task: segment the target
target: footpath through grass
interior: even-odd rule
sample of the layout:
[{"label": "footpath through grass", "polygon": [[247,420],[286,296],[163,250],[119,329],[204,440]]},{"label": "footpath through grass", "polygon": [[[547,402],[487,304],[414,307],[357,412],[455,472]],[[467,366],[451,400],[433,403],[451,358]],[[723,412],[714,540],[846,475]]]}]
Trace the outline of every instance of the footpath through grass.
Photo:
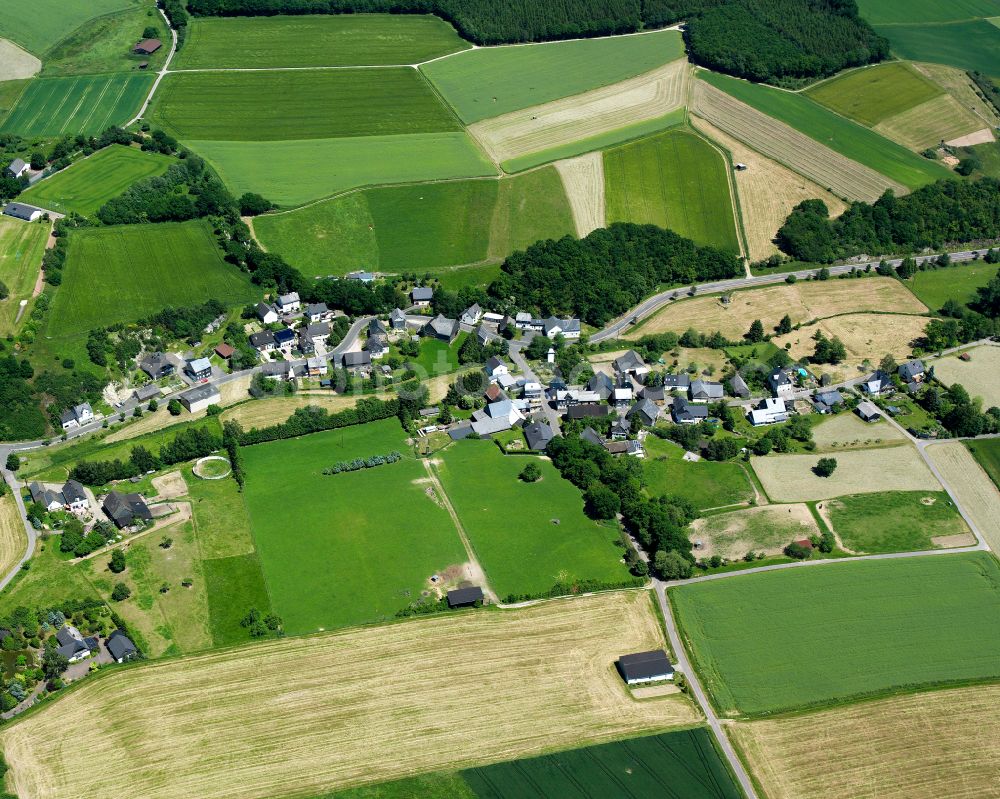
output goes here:
[{"label": "footpath through grass", "polygon": [[1000,627],[994,622],[1000,612],[1000,566],[988,552],[894,560],[848,562],[736,577],[726,580],[683,586],[669,593],[702,679],[721,713],[759,715],[833,703],[915,687],[1000,677]]}]

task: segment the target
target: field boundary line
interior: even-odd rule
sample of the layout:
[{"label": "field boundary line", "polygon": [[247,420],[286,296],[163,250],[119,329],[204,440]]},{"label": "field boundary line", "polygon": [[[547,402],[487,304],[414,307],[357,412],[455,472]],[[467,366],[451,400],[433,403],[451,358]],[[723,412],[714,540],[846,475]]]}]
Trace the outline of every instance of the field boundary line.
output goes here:
[{"label": "field boundary line", "polygon": [[178,35],[176,30],[171,24],[163,7],[158,3],[157,8],[171,34],[172,39],[171,48],[163,65],[156,77],[143,103],[134,117],[124,124],[125,128],[132,126],[142,119],[153,99],[156,92],[164,76],[168,74],[170,64],[176,53],[177,49]]},{"label": "field boundary line", "polygon": [[751,277],[749,266],[749,246],[743,223],[742,212],[738,196],[738,189],[733,177],[734,167],[730,152],[689,124],[686,129],[697,137],[702,139],[720,154],[726,167],[731,206],[740,247],[740,255],[743,259],[746,276]]}]

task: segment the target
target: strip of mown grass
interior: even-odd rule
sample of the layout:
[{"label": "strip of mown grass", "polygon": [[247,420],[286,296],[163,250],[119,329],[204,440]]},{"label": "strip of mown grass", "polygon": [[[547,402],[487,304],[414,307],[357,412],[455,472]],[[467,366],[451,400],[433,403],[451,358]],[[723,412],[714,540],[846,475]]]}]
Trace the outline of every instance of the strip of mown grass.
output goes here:
[{"label": "strip of mown grass", "polygon": [[805,93],[817,102],[864,125],[871,127],[888,118],[908,110],[943,94],[944,90],[932,81],[917,72],[910,65],[900,62],[894,62],[852,71],[808,89]]},{"label": "strip of mown grass", "polygon": [[64,214],[73,212],[89,217],[109,200],[121,194],[136,181],[164,173],[174,160],[166,156],[116,144],[103,149],[30,188],[20,196],[23,201]]},{"label": "strip of mown grass", "polygon": [[48,237],[49,226],[45,224],[29,223],[3,216],[0,220],[0,279],[10,292],[8,298],[0,304],[0,333],[5,335],[13,332],[20,301],[30,299],[40,269],[42,256]]},{"label": "strip of mown grass", "polygon": [[911,188],[915,188],[951,176],[951,172],[939,164],[930,161],[862,126],[823,107],[806,96],[740,80],[713,72],[700,71],[699,78],[762,112],[771,116],[843,155]]},{"label": "strip of mown grass", "polygon": [[[341,137],[460,131],[462,126],[415,69],[383,69],[175,73],[165,79],[158,90],[148,115],[151,122],[185,140],[258,141],[317,139]],[[279,171],[283,168],[280,158],[270,158],[266,168]]]},{"label": "strip of mown grass", "polygon": [[753,575],[680,587],[669,593],[701,676],[721,713],[758,715],[824,705],[916,687],[1000,677],[1000,633],[993,621],[1000,612],[1000,567],[989,553],[973,553],[892,560],[847,562]]},{"label": "strip of mown grass", "polygon": [[603,156],[606,191],[606,215],[608,223],[621,221],[656,225],[673,230],[701,244],[736,252],[740,249],[728,176],[728,165],[723,155],[704,139],[688,131],[670,131],[606,151]]},{"label": "strip of mown grass", "polygon": [[987,473],[996,485],[1000,489],[1000,439],[983,439],[981,440],[964,442],[979,464]]},{"label": "strip of mown grass", "polygon": [[1000,75],[1000,29],[984,19],[974,19],[968,21],[943,24],[894,25],[876,26],[876,31],[889,38],[894,53],[903,58],[949,65],[965,70],[972,70],[996,77]]},{"label": "strip of mown grass", "polygon": [[839,534],[845,546],[855,552],[882,553],[926,550],[936,548],[932,538],[965,534],[970,532],[947,493],[940,492],[890,492],[845,496],[827,503],[834,530]]}]

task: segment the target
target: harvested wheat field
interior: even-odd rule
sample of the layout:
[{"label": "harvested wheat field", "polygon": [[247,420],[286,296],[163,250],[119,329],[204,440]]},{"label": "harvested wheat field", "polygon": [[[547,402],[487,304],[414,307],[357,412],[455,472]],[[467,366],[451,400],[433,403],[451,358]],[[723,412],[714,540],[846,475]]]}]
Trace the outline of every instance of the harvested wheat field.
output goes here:
[{"label": "harvested wheat field", "polygon": [[702,81],[695,81],[692,111],[750,147],[797,172],[839,196],[852,200],[874,201],[891,187],[898,195],[906,194],[908,189],[873,170],[834,151],[809,137]]},{"label": "harvested wheat field", "polygon": [[[786,343],[792,343],[789,353],[793,359],[805,358],[815,351],[814,336],[818,329],[828,338],[839,338],[846,348],[847,358],[839,365],[818,365],[815,370],[820,373],[830,373],[836,383],[859,375],[866,369],[860,369],[866,360],[877,364],[884,355],[889,353],[898,358],[908,357],[913,348],[913,342],[922,336],[929,320],[928,317],[900,314],[852,313],[826,319],[773,339],[774,345],[783,348]],[[859,280],[862,289],[867,286],[867,280]]]},{"label": "harvested wheat field", "polygon": [[42,64],[38,58],[8,40],[0,38],[0,81],[14,80],[30,78],[40,71]]},{"label": "harvested wheat field", "polygon": [[990,685],[914,694],[774,720],[737,724],[729,728],[768,799],[940,799],[998,799],[1000,791],[1000,715],[995,711],[1000,701],[1000,686]]},{"label": "harvested wheat field", "polygon": [[25,553],[27,546],[27,537],[23,522],[16,505],[14,497],[9,493],[0,499],[0,576],[6,575],[22,557]]},{"label": "harvested wheat field", "polygon": [[995,553],[1000,553],[1000,492],[966,447],[961,442],[946,442],[929,446],[924,450],[952,491],[965,512],[971,519],[981,536]]},{"label": "harvested wheat field", "polygon": [[852,494],[894,491],[942,490],[940,485],[914,447],[906,445],[885,448],[839,452],[836,456],[838,467],[831,477],[820,477],[811,472],[819,457],[815,454],[787,454],[752,458],[751,463],[770,499],[776,502],[802,502],[820,500]]},{"label": "harvested wheat field", "polygon": [[[689,700],[677,695],[639,702],[630,699],[612,664],[621,653],[664,646],[648,592],[621,592],[549,602],[509,612],[476,611],[303,638],[276,640],[243,648],[148,665],[98,678],[0,734],[13,791],[33,799],[73,799],[86,794],[124,792],[150,799],[196,796],[200,799],[254,799],[322,793],[344,786],[513,758],[698,721]],[[64,735],[68,724],[87,729],[86,747]]]},{"label": "harvested wheat field", "polygon": [[692,553],[699,559],[708,558],[717,555],[730,560],[739,560],[749,551],[764,552],[770,555],[779,554],[785,546],[794,540],[819,535],[820,531],[808,507],[803,504],[769,505],[696,519],[690,527],[689,538],[693,541],[701,541],[703,545]]},{"label": "harvested wheat field", "polygon": [[546,150],[638,123],[656,119],[682,107],[684,103],[690,72],[688,61],[681,59],[637,77],[588,92],[475,123],[467,129],[498,163],[539,151]]},{"label": "harvested wheat field", "polygon": [[557,161],[555,165],[563,184],[571,209],[578,237],[582,238],[594,230],[606,226],[605,205],[605,183],[602,153],[595,152],[575,158]]},{"label": "harvested wheat field", "polygon": [[[983,129],[983,120],[949,94],[943,94],[882,121],[872,128],[887,138],[911,149],[919,151],[937,145],[942,141],[963,138],[967,135]],[[988,137],[984,141],[994,141],[992,134],[986,129]]]},{"label": "harvested wheat field", "polygon": [[822,199],[826,204],[832,217],[838,217],[846,208],[846,204],[835,195],[793,171],[762,155],[700,117],[692,116],[691,121],[694,127],[729,151],[733,162],[746,164],[747,170],[733,172],[739,197],[750,260],[760,260],[779,251],[773,240],[777,232],[797,204],[808,199]]},{"label": "harvested wheat field", "polygon": [[822,421],[813,428],[813,438],[818,451],[839,451],[847,449],[870,448],[882,445],[891,445],[905,440],[905,435],[884,419],[874,423],[863,422],[855,413],[846,410]]},{"label": "harvested wheat field", "polygon": [[963,107],[970,110],[983,121],[985,127],[995,127],[1000,126],[1000,113],[988,102],[981,97],[977,89],[965,70],[941,64],[921,63],[913,63],[912,66],[920,73],[929,78],[958,100]]},{"label": "harvested wheat field", "polygon": [[791,285],[783,284],[743,291],[733,292],[729,305],[723,305],[719,297],[697,297],[670,304],[643,322],[638,328],[624,334],[621,338],[638,338],[644,335],[669,331],[681,333],[690,328],[707,333],[719,330],[727,338],[739,340],[756,318],[761,320],[767,332],[771,332],[786,313],[797,324],[834,315],[863,311],[892,311],[902,313],[924,313],[928,309],[896,279],[877,277],[863,279],[799,282]]},{"label": "harvested wheat field", "polygon": [[956,356],[947,357],[934,361],[935,377],[945,384],[960,383],[972,397],[982,398],[984,408],[1000,405],[1000,347],[985,345],[968,350],[971,360],[963,361]]}]

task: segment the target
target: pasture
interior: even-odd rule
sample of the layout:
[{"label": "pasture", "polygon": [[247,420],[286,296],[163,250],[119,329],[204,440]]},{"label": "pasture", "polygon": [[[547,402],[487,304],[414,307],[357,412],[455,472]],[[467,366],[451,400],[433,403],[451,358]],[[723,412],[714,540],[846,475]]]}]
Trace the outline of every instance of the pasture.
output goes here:
[{"label": "pasture", "polygon": [[110,126],[124,124],[138,110],[149,91],[154,79],[150,74],[120,74],[50,78],[39,78],[31,81],[0,125],[0,133],[11,133],[26,137],[43,136],[60,136],[68,134],[96,135]]},{"label": "pasture", "polygon": [[900,312],[921,313],[927,310],[897,279],[875,277],[862,280],[836,280],[821,282],[798,282],[792,285],[784,284],[733,292],[729,305],[723,305],[717,297],[697,297],[670,304],[645,321],[639,328],[624,337],[629,338],[670,331],[681,333],[690,328],[707,333],[719,330],[727,338],[739,340],[747,331],[755,319],[761,319],[766,332],[772,332],[785,314],[795,325],[824,317],[862,311],[896,310]]},{"label": "pasture", "polygon": [[20,196],[23,201],[64,214],[73,212],[86,216],[92,215],[109,200],[120,195],[130,186],[137,181],[164,173],[174,160],[166,156],[116,144],[101,150],[31,187]]},{"label": "pasture", "polygon": [[733,200],[730,192],[728,163],[721,153],[704,139],[688,131],[677,130],[664,133],[605,151],[603,155],[607,222],[632,222],[668,228],[703,245],[709,245],[733,252],[740,252],[740,244],[736,229]]},{"label": "pasture", "polygon": [[[483,568],[493,588],[499,596],[546,593],[557,584],[569,585],[582,580],[617,583],[631,579],[622,559],[617,530],[594,522],[584,515],[582,496],[576,487],[561,478],[549,461],[517,456],[504,456],[491,440],[458,442],[443,452],[434,467]],[[525,483],[517,477],[529,460],[541,467],[542,478],[534,483]]]},{"label": "pasture", "polygon": [[805,94],[828,108],[869,127],[874,126],[886,119],[909,110],[943,94],[943,90],[908,64],[900,62],[891,62],[846,72],[834,78],[820,83],[806,90]]},{"label": "pasture", "polygon": [[9,296],[0,302],[0,333],[5,335],[14,332],[20,301],[30,299],[40,269],[42,256],[48,237],[50,225],[43,223],[28,223],[5,216],[0,221],[0,279],[8,288]]},{"label": "pasture", "polygon": [[715,555],[731,560],[739,560],[749,552],[764,552],[768,555],[780,555],[784,547],[793,541],[817,535],[821,532],[808,507],[803,504],[786,505],[768,505],[713,515],[697,519],[691,524],[689,538],[693,541],[701,541],[703,545],[692,553],[699,559],[707,559]]},{"label": "pasture", "polygon": [[984,19],[972,19],[967,21],[944,24],[908,24],[876,26],[876,31],[889,38],[894,53],[901,58],[945,64],[967,70],[979,71],[992,76],[1000,76],[1000,29]]},{"label": "pasture", "polygon": [[[684,586],[670,590],[670,597],[704,685],[723,714],[761,715],[877,695],[894,690],[999,677],[1000,673],[1000,636],[990,621],[1000,610],[1000,566],[990,554],[980,552],[939,557],[931,556],[892,560],[840,562]],[[743,608],[753,608],[754,617],[776,623],[749,624]]]},{"label": "pasture", "polygon": [[[948,176],[950,172],[945,167],[930,161],[835,113],[831,112],[805,96],[739,80],[716,73],[702,72],[698,74],[702,80],[740,101],[786,125],[847,158],[859,163],[897,183],[913,189]],[[709,119],[714,123],[726,129],[714,119]]]},{"label": "pasture", "polygon": [[649,495],[658,496],[666,494],[683,496],[691,501],[699,510],[747,503],[755,496],[748,477],[739,464],[732,462],[716,462],[705,460],[691,462],[683,460],[683,449],[672,442],[649,435],[644,443],[647,456],[642,462],[643,485]]},{"label": "pasture", "polygon": [[795,502],[821,500],[852,494],[891,491],[939,491],[940,486],[915,449],[908,445],[874,449],[843,451],[836,454],[838,468],[831,477],[819,477],[811,471],[819,456],[813,454],[784,454],[752,458],[751,464],[771,500],[778,502]]},{"label": "pasture", "polygon": [[[431,576],[466,561],[465,551],[445,509],[430,492],[426,474],[405,443],[405,435],[396,419],[244,448],[247,482],[245,493],[256,543],[274,609],[284,620],[288,632],[296,634],[388,619],[432,588]],[[337,462],[384,454],[399,450],[406,457],[397,463],[336,475],[323,475],[323,470]],[[279,505],[288,509],[283,515],[273,513]],[[393,555],[405,551],[406,558]]]},{"label": "pasture", "polygon": [[661,31],[648,34],[485,48],[477,49],[421,66],[421,70],[465,123],[469,124],[586,92],[633,78],[682,57],[684,48],[679,31]]},{"label": "pasture", "polygon": [[737,799],[742,795],[716,748],[715,741],[707,728],[699,727],[688,730],[614,742],[527,759],[516,760],[467,770],[461,772],[479,799],[517,799],[530,796],[566,797],[577,795],[584,784],[588,796],[625,797],[632,799],[653,799],[664,796],[665,785],[674,795],[692,799]]},{"label": "pasture", "polygon": [[318,15],[251,17],[195,17],[190,21],[186,42],[171,65],[173,69],[352,66],[413,64],[469,48],[469,44],[459,37],[452,26],[433,15],[352,14],[336,15]]},{"label": "pasture", "polygon": [[[284,207],[298,205],[360,187],[371,185],[453,179],[496,175],[497,171],[465,132],[447,132],[404,135],[356,137],[263,142],[241,141],[190,141],[191,148],[210,162],[233,193],[239,195],[247,191],[259,192]],[[274,160],[283,164],[281,169],[273,169]]]},{"label": "pasture", "polygon": [[[312,794],[419,773],[538,754],[556,747],[577,746],[695,723],[698,717],[687,698],[677,695],[639,703],[629,698],[612,666],[619,654],[663,646],[660,624],[645,592],[584,597],[505,612],[466,612],[398,624],[275,641],[108,673],[86,682],[57,703],[4,728],[0,740],[8,764],[10,789],[35,799],[62,799],[127,785],[147,799],[172,799],[183,793],[208,799],[269,799],[276,796]],[[49,743],[69,722],[87,726],[88,746],[52,748]],[[236,751],[255,751],[235,772],[218,766]],[[394,757],[372,759],[372,740],[379,740]],[[171,768],[163,769],[163,751],[171,752]],[[552,690],[559,684],[577,686],[573,691]],[[117,767],[128,758],[127,774]]]},{"label": "pasture", "polygon": [[253,300],[259,295],[245,274],[223,260],[209,225],[201,220],[183,223],[105,227],[78,231],[70,242],[62,284],[52,301],[47,331],[51,337],[85,334],[92,329],[118,322],[133,321],[169,306],[191,305],[212,297],[228,304],[239,305]]},{"label": "pasture", "polygon": [[962,264],[952,267],[917,272],[908,282],[909,289],[932,310],[939,311],[948,300],[952,299],[961,304],[966,304],[976,299],[978,288],[986,286],[1000,271],[1000,266],[979,261],[968,264]]},{"label": "pasture", "polygon": [[39,57],[75,29],[94,17],[119,11],[133,5],[133,0],[40,0],[31,4],[4,3],[0,11],[0,37],[10,39]]},{"label": "pasture", "polygon": [[844,496],[824,503],[823,513],[848,550],[869,554],[927,550],[945,546],[972,546],[977,542],[945,491],[889,492]]},{"label": "pasture", "polygon": [[[342,137],[461,131],[459,122],[418,73],[409,68],[383,69],[175,73],[168,76],[159,87],[147,116],[150,122],[185,140],[261,141],[322,139]],[[273,160],[267,168],[275,169]]]},{"label": "pasture", "polygon": [[910,694],[807,714],[737,725],[727,728],[742,751],[759,786],[771,799],[825,799],[829,796],[889,799],[996,799],[1000,796],[996,776],[1000,719],[995,710],[1000,699],[1000,686],[985,685]]},{"label": "pasture", "polygon": [[457,291],[461,288],[468,286],[486,287],[500,275],[500,265],[495,263],[486,263],[478,265],[441,269],[436,272],[434,276],[439,281],[442,288],[451,291]]},{"label": "pasture", "polygon": [[874,25],[901,23],[932,23],[961,21],[970,19],[1000,15],[1000,0],[952,0],[944,5],[936,0],[858,0],[858,6],[862,16]]},{"label": "pasture", "polygon": [[982,537],[994,552],[1000,551],[1000,517],[997,513],[997,508],[1000,503],[1000,491],[962,442],[946,442],[927,447],[926,451],[947,484],[955,494],[963,509],[970,518]]},{"label": "pasture", "polygon": [[972,397],[982,399],[984,408],[1000,405],[1000,347],[986,345],[965,351],[972,357],[969,361],[960,360],[956,355],[934,360],[935,377],[947,386],[959,382]]}]

